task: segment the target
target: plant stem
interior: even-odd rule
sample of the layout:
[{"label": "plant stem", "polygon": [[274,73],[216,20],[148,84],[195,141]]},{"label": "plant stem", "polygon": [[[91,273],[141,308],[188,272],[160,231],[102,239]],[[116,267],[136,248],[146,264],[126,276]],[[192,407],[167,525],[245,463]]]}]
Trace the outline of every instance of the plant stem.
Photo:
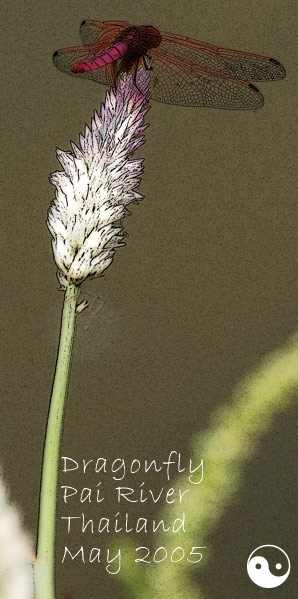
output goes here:
[{"label": "plant stem", "polygon": [[37,544],[37,559],[35,573],[35,592],[36,599],[55,599],[55,542],[56,508],[58,473],[59,453],[64,409],[74,336],[76,303],[80,290],[76,285],[69,284],[65,294],[62,316],[59,346],[54,379],[46,429],[43,460],[41,482]]}]

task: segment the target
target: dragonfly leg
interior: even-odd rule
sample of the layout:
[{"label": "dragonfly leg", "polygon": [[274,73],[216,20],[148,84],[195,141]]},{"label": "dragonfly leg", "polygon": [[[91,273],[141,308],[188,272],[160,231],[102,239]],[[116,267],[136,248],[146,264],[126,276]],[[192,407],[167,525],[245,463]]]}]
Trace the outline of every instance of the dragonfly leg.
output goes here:
[{"label": "dragonfly leg", "polygon": [[115,85],[119,72],[119,70],[117,73],[117,64],[118,63],[114,62],[110,65],[110,73],[112,81],[112,85]]},{"label": "dragonfly leg", "polygon": [[138,58],[137,62],[133,78],[133,83],[135,87],[141,95],[144,99],[145,97],[145,96],[141,89],[138,87],[137,82],[137,75],[139,64],[139,60]]},{"label": "dragonfly leg", "polygon": [[153,67],[149,65],[148,64],[146,59],[149,58],[145,55],[143,55],[143,63],[146,70],[151,70],[149,71],[153,70]]}]

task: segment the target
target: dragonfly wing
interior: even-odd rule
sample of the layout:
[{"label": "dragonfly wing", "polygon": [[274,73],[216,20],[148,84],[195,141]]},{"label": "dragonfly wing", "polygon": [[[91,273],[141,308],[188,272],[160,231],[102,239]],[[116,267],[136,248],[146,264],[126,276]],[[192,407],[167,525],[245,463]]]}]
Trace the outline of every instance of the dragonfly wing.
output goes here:
[{"label": "dragonfly wing", "polygon": [[157,49],[152,50],[152,70],[150,82],[150,96],[155,100],[171,104],[190,106],[201,106],[225,109],[257,109],[263,107],[263,96],[257,88],[248,82],[232,78],[211,68],[200,68],[197,64],[188,62],[173,55],[162,53]]},{"label": "dragonfly wing", "polygon": [[83,44],[88,46],[96,44],[102,36],[107,37],[113,42],[126,27],[128,27],[128,23],[121,21],[106,21],[104,22],[92,20],[86,20],[81,23],[80,29],[80,33],[81,39]]},{"label": "dragonfly wing", "polygon": [[114,67],[113,63],[106,67],[90,71],[75,73],[72,70],[73,66],[77,63],[85,60],[102,52],[111,45],[104,43],[103,45],[99,44],[92,47],[82,46],[66,48],[61,49],[54,53],[53,58],[53,62],[58,69],[65,73],[82,79],[89,79],[102,84],[110,86],[114,84],[115,76]]},{"label": "dragonfly wing", "polygon": [[221,47],[190,38],[168,33],[162,33],[162,42],[159,47],[160,51],[171,52],[180,57],[197,63],[202,67],[212,68],[237,79],[249,81],[277,80],[285,78],[286,72],[283,66],[276,60],[270,57],[228,48]]},{"label": "dragonfly wing", "polygon": [[55,66],[60,70],[70,75],[84,79],[89,79],[102,84],[111,86],[115,81],[116,71],[114,62],[106,67],[90,71],[75,73],[71,70],[75,64],[86,59],[104,52],[112,46],[116,38],[127,25],[127,23],[120,21],[111,22],[89,21],[83,21],[80,30],[81,37],[84,44],[83,46],[79,46],[60,49],[54,54],[53,59]]}]

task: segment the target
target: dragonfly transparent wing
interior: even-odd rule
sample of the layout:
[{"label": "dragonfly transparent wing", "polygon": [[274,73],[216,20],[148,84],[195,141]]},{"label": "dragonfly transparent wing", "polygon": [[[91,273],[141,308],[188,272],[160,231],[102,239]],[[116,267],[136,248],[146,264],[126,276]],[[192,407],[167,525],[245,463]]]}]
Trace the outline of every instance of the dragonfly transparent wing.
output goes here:
[{"label": "dragonfly transparent wing", "polygon": [[284,68],[278,61],[271,57],[229,48],[225,48],[190,38],[169,33],[162,33],[162,42],[158,50],[165,53],[172,53],[185,60],[196,64],[202,68],[211,68],[217,71],[222,72],[231,77],[247,81],[255,81],[276,80],[283,79],[287,73]]},{"label": "dragonfly transparent wing", "polygon": [[247,81],[237,80],[223,73],[208,67],[203,68],[196,63],[182,59],[173,54],[162,52],[157,48],[152,54],[152,70],[150,82],[150,96],[155,100],[167,103],[188,106],[209,107],[225,109],[257,109],[263,107],[263,97],[260,91],[253,85]]},{"label": "dragonfly transparent wing", "polygon": [[64,48],[57,51],[53,56],[53,62],[58,69],[67,74],[84,79],[89,79],[101,84],[112,85],[114,81],[112,65],[99,69],[82,73],[75,73],[71,70],[75,64],[99,53],[95,51],[93,53],[85,47],[81,47],[76,47]]},{"label": "dragonfly transparent wing", "polygon": [[118,23],[117,27],[114,22],[84,21],[81,25],[81,36],[84,40],[84,45],[72,47],[63,48],[54,53],[53,60],[56,67],[63,72],[73,76],[85,79],[90,79],[96,82],[107,85],[111,85],[115,82],[116,70],[115,64],[111,64],[106,67],[82,73],[74,73],[72,70],[75,64],[89,58],[104,52],[110,48],[113,44],[117,35],[122,29]]},{"label": "dragonfly transparent wing", "polygon": [[125,28],[129,26],[129,24],[123,21],[106,21],[106,22],[91,20],[86,20],[81,23],[80,30],[80,35],[83,45],[87,46],[97,44],[101,38],[105,38],[107,36],[114,41]]}]

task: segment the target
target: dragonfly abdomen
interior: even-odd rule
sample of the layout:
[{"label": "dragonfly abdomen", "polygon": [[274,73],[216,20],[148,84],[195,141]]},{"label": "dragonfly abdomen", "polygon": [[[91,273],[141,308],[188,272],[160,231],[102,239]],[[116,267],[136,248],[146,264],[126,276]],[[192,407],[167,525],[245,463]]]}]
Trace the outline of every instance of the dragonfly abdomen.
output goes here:
[{"label": "dragonfly abdomen", "polygon": [[121,58],[127,53],[128,45],[124,42],[120,41],[117,42],[110,48],[103,53],[96,55],[91,58],[85,60],[75,64],[71,70],[76,73],[80,73],[95,70],[104,67]]}]

